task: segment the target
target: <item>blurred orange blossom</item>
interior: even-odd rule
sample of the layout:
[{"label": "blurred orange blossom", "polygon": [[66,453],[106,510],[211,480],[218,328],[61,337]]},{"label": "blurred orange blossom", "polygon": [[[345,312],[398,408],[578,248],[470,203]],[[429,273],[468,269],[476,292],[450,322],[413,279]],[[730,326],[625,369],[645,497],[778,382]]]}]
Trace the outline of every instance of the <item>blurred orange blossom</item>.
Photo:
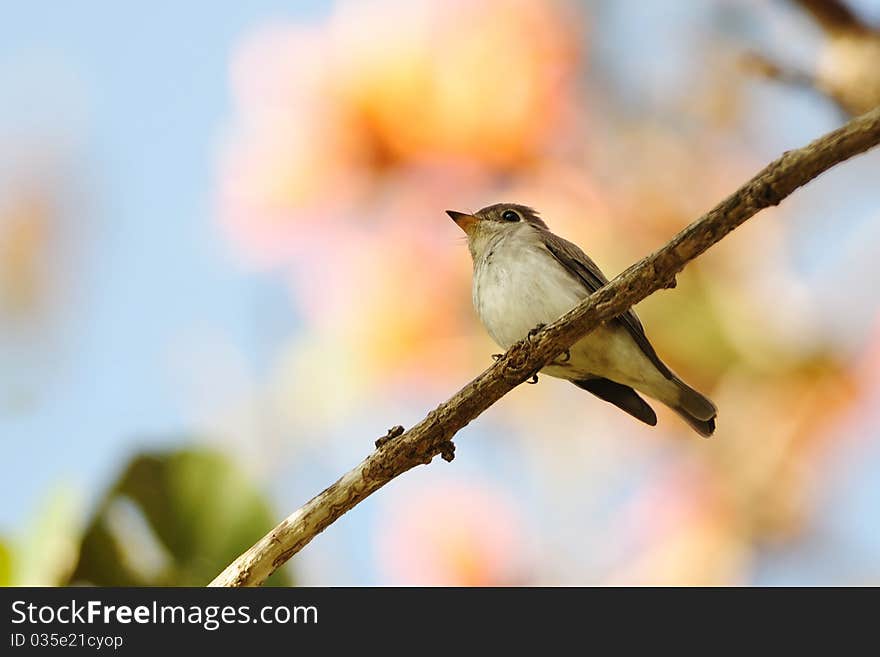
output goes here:
[{"label": "blurred orange blossom", "polygon": [[522,167],[539,157],[553,135],[558,133],[572,97],[579,40],[560,3],[532,0],[420,1],[409,3],[373,0],[339,2],[327,22],[309,25],[271,25],[251,34],[233,55],[232,74],[236,119],[220,156],[220,213],[233,241],[252,263],[273,264],[308,247],[309,229],[332,222],[359,222],[374,209],[382,210],[387,194],[395,194],[395,178],[407,169],[433,162],[444,168],[475,167],[498,173]]}]

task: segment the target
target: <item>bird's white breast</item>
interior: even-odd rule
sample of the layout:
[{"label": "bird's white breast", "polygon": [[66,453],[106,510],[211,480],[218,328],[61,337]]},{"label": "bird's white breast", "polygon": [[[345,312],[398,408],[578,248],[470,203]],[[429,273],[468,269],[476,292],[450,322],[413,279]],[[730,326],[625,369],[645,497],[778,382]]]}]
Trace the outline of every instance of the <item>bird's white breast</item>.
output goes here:
[{"label": "bird's white breast", "polygon": [[472,289],[474,306],[483,324],[495,342],[505,349],[524,337],[537,325],[551,323],[573,307],[587,295],[585,288],[569,274],[543,246],[538,240],[505,237],[488,246],[480,258],[476,261]]}]

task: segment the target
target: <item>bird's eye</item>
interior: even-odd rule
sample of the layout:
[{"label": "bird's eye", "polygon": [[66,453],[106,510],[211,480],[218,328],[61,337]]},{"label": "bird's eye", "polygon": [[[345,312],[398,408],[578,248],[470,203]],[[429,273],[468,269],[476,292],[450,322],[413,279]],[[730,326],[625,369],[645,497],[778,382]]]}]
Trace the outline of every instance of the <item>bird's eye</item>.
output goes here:
[{"label": "bird's eye", "polygon": [[507,210],[500,216],[504,221],[513,222],[521,220],[519,216],[515,211],[511,210]]}]

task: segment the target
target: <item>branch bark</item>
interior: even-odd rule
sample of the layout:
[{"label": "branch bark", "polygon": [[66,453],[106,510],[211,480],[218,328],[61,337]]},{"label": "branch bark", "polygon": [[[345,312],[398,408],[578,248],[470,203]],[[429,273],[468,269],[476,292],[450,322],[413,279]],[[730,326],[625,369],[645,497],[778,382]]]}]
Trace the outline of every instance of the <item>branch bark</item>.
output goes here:
[{"label": "branch bark", "polygon": [[675,236],[668,244],[633,265],[557,321],[510,348],[503,357],[407,431],[396,427],[376,443],[378,448],[352,470],[299,508],[219,574],[209,586],[257,586],[338,518],[395,477],[440,455],[450,461],[453,455],[452,437],[504,395],[556,358],[602,322],[610,320],[659,289],[674,286],[676,276],[686,264],[764,208],[777,205],[792,192],[835,165],[880,143],[880,107],[799,149],[784,153],[721,203]]}]

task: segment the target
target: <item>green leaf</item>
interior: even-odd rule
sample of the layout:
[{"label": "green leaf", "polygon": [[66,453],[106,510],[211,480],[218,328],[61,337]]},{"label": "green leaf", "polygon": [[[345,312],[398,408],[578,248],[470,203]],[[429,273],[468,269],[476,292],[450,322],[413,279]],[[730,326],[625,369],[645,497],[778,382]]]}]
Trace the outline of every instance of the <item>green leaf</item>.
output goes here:
[{"label": "green leaf", "polygon": [[11,549],[5,541],[0,540],[0,587],[8,587],[12,585],[12,553]]},{"label": "green leaf", "polygon": [[[201,586],[206,584],[241,553],[273,527],[273,515],[266,500],[237,468],[222,454],[210,450],[188,449],[174,452],[142,454],[134,458],[101,502],[84,535],[79,562],[70,581],[102,585],[142,585]],[[289,578],[282,572],[269,579],[268,585],[289,585]]]}]

